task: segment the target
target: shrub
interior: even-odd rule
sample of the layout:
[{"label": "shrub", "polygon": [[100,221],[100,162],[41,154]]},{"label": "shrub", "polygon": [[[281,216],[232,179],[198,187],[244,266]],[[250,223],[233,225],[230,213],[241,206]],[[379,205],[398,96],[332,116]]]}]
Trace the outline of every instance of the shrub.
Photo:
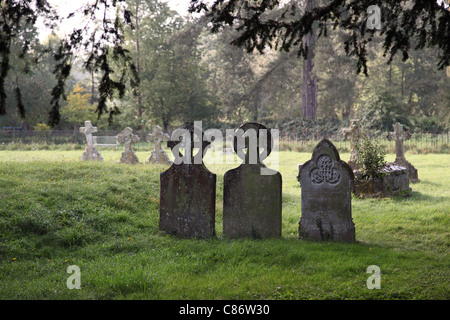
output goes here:
[{"label": "shrub", "polygon": [[374,178],[380,178],[382,175],[381,170],[385,165],[385,155],[386,153],[384,147],[380,145],[375,141],[371,139],[366,135],[363,135],[357,145],[354,146],[358,154],[358,158],[356,161],[359,167],[362,174],[363,178],[367,179]]},{"label": "shrub", "polygon": [[48,124],[43,123],[39,123],[34,126],[34,130],[39,131],[46,131],[50,130],[50,126],[46,125]]}]

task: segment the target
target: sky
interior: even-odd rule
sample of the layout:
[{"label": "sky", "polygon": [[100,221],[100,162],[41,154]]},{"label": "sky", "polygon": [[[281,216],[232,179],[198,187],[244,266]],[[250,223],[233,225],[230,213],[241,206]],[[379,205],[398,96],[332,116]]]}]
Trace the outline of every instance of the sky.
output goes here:
[{"label": "sky", "polygon": [[[61,17],[67,17],[69,13],[73,12],[85,3],[91,1],[87,0],[82,1],[72,0],[47,0],[58,12]],[[177,11],[181,15],[186,15],[188,14],[187,10],[189,6],[190,0],[165,0],[173,10]],[[71,32],[81,21],[75,17],[73,17],[63,24],[60,29],[60,35],[62,36]],[[41,24],[42,27],[39,27],[40,31],[40,40],[41,42],[46,39],[50,32]]]}]

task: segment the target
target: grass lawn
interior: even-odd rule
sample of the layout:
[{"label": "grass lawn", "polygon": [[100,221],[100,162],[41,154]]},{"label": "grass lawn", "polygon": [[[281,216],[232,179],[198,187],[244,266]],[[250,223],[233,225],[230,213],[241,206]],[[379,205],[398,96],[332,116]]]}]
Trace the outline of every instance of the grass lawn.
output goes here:
[{"label": "grass lawn", "polygon": [[[353,244],[302,241],[298,239],[298,224],[301,214],[300,188],[297,179],[297,164],[309,160],[311,153],[280,152],[280,171],[283,177],[283,222],[282,239],[258,240],[229,240],[222,237],[223,174],[236,164],[214,165],[207,161],[207,167],[217,175],[216,238],[208,240],[180,239],[158,232],[159,196],[159,173],[165,168],[160,165],[141,164],[133,166],[117,163],[121,151],[101,150],[105,162],[99,163],[78,161],[82,151],[0,151],[0,299],[450,299],[449,290],[450,154],[407,155],[408,160],[418,169],[420,182],[412,185],[413,191],[411,197],[388,199],[351,199],[357,242]],[[66,285],[68,265],[77,265],[81,271],[81,290],[69,290]],[[368,290],[366,284],[369,275],[366,271],[369,265],[378,265],[381,271],[381,289]],[[136,152],[141,161],[147,161],[149,152]],[[395,155],[387,154],[386,161],[392,161]],[[346,161],[350,154],[344,153],[340,157]]]}]

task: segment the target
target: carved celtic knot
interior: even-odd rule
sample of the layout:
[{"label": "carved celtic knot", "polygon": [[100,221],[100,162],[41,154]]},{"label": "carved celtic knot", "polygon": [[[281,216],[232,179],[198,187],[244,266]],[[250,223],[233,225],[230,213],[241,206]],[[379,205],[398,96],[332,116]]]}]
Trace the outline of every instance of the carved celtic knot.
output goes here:
[{"label": "carved celtic knot", "polygon": [[333,168],[333,162],[331,158],[327,155],[323,155],[318,159],[317,164],[319,166],[311,171],[311,182],[318,184],[322,183],[325,181],[331,184],[335,184],[339,182],[341,175],[339,171]]}]

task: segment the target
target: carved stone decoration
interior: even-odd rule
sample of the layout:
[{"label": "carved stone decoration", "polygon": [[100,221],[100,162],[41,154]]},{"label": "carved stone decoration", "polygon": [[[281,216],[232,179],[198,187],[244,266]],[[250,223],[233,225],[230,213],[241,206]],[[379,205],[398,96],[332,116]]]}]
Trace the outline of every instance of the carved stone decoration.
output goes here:
[{"label": "carved stone decoration", "polygon": [[351,242],[355,242],[355,229],[351,213],[351,196],[354,178],[353,172],[350,166],[345,162],[340,159],[338,151],[328,139],[324,139],[316,146],[311,159],[303,164],[300,170],[298,178],[301,186],[301,196],[302,204],[301,217],[299,225],[299,239],[321,240]]},{"label": "carved stone decoration", "polygon": [[322,155],[318,160],[318,168],[311,171],[311,182],[318,184],[323,183],[324,181],[330,184],[335,184],[339,182],[340,178],[340,172],[333,167],[333,162],[331,158],[327,155]]}]

